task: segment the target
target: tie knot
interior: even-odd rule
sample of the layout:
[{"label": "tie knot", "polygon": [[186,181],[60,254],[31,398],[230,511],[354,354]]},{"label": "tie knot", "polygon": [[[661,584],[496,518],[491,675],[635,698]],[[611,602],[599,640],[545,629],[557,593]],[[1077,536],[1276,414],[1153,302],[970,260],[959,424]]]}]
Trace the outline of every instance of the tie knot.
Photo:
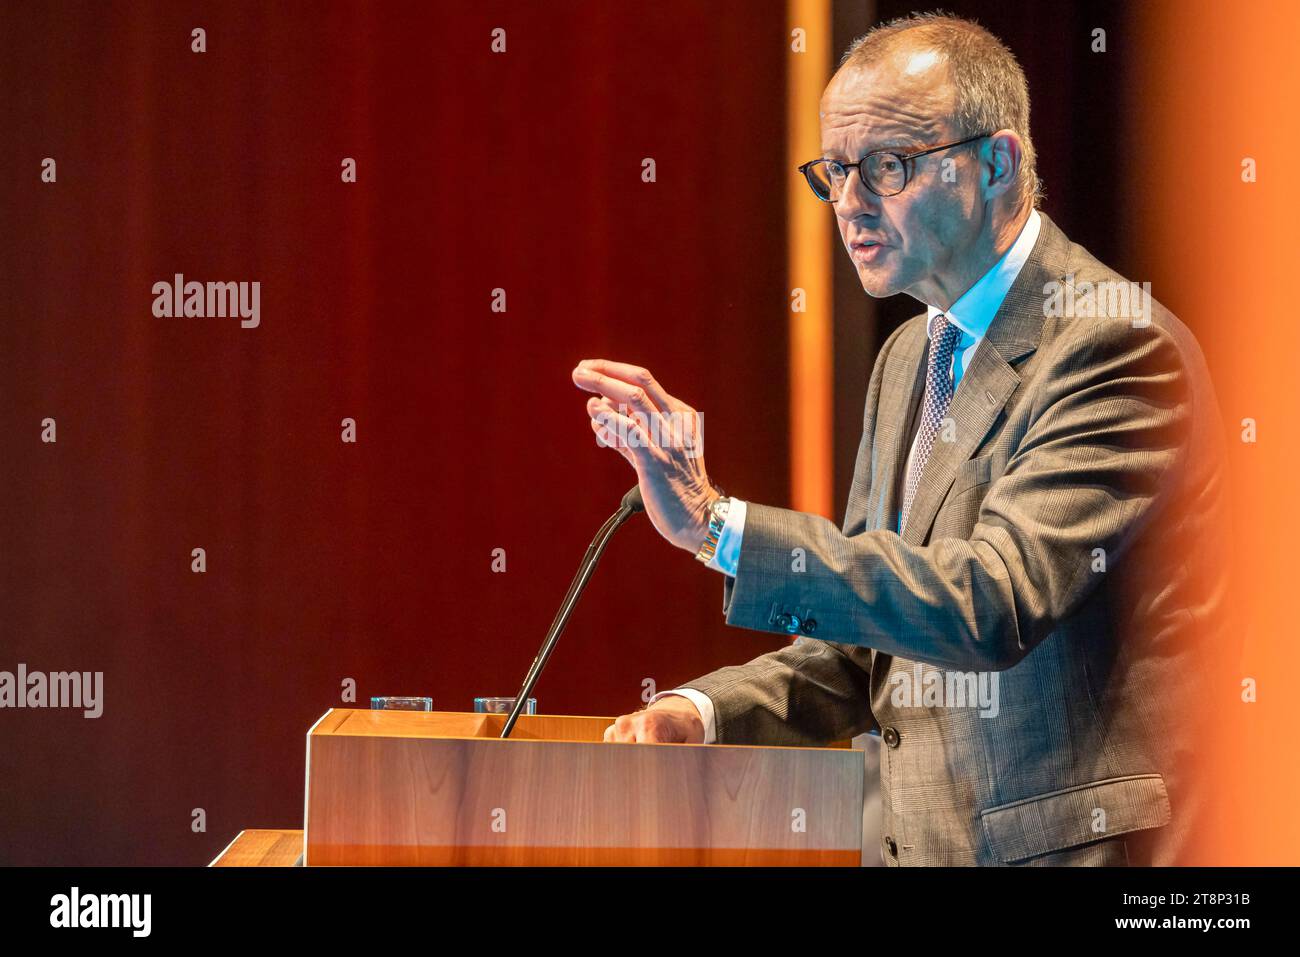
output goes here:
[{"label": "tie knot", "polygon": [[950,322],[946,314],[940,313],[935,316],[931,329],[930,340],[935,351],[944,350],[953,350],[961,334],[961,328]]}]

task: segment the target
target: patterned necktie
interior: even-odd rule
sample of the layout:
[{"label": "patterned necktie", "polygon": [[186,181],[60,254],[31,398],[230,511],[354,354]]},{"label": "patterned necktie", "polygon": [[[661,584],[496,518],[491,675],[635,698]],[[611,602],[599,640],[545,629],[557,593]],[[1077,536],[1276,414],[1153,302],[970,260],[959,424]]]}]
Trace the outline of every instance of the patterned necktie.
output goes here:
[{"label": "patterned necktie", "polygon": [[911,465],[907,478],[900,531],[904,530],[920,480],[922,471],[930,454],[953,393],[951,371],[953,353],[961,334],[961,329],[950,323],[945,315],[937,314],[932,325],[922,415]]}]

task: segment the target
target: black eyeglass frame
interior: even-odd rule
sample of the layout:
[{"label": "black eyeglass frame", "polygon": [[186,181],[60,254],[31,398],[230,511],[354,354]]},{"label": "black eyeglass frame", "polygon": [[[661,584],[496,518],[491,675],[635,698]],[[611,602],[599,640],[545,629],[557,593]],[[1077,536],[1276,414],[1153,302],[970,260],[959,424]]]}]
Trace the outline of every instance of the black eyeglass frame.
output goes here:
[{"label": "black eyeglass frame", "polygon": [[[849,170],[857,168],[860,179],[869,191],[878,196],[885,198],[897,195],[904,191],[912,178],[910,161],[920,157],[973,142],[994,135],[995,131],[976,135],[963,140],[908,153],[900,153],[891,148],[876,150],[863,155],[857,162],[848,164],[824,158],[820,158],[804,163],[797,168],[804,177],[816,197],[824,203],[832,203],[836,201],[828,195],[824,197],[819,193],[813,182],[810,170],[818,164],[833,164],[843,169],[846,185],[848,180]],[[892,155],[902,164],[904,180],[902,185],[897,191],[890,193],[882,193],[875,189],[862,173],[862,165],[872,157],[884,154]]]}]

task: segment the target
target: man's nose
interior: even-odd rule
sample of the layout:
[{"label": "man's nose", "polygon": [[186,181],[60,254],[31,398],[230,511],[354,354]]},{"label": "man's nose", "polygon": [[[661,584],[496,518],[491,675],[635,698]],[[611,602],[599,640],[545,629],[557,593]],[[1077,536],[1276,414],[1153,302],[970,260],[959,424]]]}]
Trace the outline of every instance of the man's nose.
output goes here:
[{"label": "man's nose", "polygon": [[842,188],[839,199],[834,203],[837,216],[845,220],[850,220],[863,215],[875,217],[881,215],[880,197],[868,189],[862,181],[860,168],[856,167],[847,171],[847,176]]}]

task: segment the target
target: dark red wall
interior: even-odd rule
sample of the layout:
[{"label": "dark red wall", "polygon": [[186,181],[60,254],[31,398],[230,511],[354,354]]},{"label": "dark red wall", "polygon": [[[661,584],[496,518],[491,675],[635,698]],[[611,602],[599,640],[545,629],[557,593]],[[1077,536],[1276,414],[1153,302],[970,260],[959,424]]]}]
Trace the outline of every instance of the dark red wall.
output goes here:
[{"label": "dark red wall", "polygon": [[[624,460],[596,445],[568,371],[581,357],[610,356],[649,365],[670,389],[704,410],[714,480],[749,499],[787,504],[784,84],[787,41],[781,3],[587,3],[5,4],[0,10],[0,249],[0,669],[104,671],[105,713],[96,721],[68,711],[0,710],[0,863],[204,864],[242,827],[300,826],[305,731],[354,677],[361,702],[378,693],[430,694],[440,710],[468,710],[475,694],[513,694],[593,532],[634,480]],[[776,646],[773,638],[723,626],[720,578],[659,539],[642,517],[616,539],[536,693],[547,713],[614,714],[637,709],[644,677],[663,687]],[[234,319],[154,318],[151,285],[178,272],[194,280],[262,282],[261,327],[245,331]],[[357,158],[359,183],[340,182],[340,161]],[[339,441],[344,416],[357,419],[359,443]],[[492,28],[507,29],[507,53],[489,52]],[[508,313],[489,311],[492,288],[506,288]],[[190,572],[192,548],[207,549],[207,574]],[[40,421],[57,419],[57,444],[40,442]],[[207,29],[207,53],[190,52],[192,28]],[[39,181],[45,156],[57,159],[57,184]],[[507,573],[490,572],[494,547],[507,549]],[[656,159],[658,182],[641,182],[642,158]],[[192,809],[206,809],[207,832],[191,832]]]}]

